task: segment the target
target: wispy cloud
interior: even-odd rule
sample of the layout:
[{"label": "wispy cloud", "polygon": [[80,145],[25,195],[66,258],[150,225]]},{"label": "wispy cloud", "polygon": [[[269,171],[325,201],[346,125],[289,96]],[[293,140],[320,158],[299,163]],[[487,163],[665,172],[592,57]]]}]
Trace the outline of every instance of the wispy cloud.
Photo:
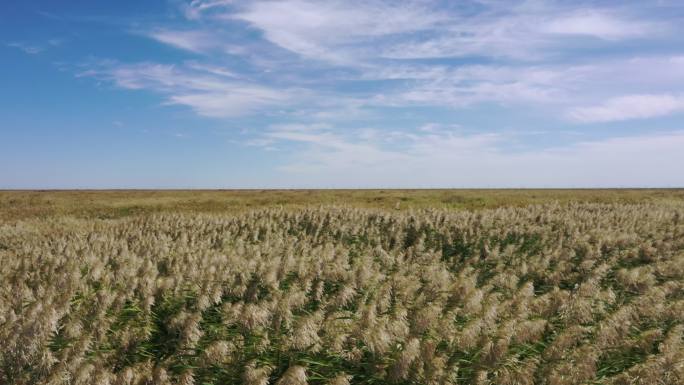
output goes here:
[{"label": "wispy cloud", "polygon": [[569,113],[569,117],[574,120],[581,122],[604,122],[621,121],[633,119],[643,119],[667,115],[678,112],[684,112],[684,97],[666,94],[658,95],[642,94],[644,95],[630,95],[613,98],[599,105],[595,106],[574,108]]},{"label": "wispy cloud", "polygon": [[171,104],[177,104],[186,105],[192,107],[198,114],[211,117],[229,117],[250,114],[267,108],[287,104],[289,97],[288,93],[262,87],[257,87],[242,85],[231,85],[229,89],[218,91],[213,91],[172,95],[168,98]]},{"label": "wispy cloud", "polygon": [[370,1],[352,5],[342,1],[314,1],[289,0],[285,1],[248,2],[238,13],[226,14],[225,18],[245,21],[263,32],[266,39],[283,48],[306,57],[317,59],[349,64],[372,52],[372,47],[363,47],[374,40],[389,36],[427,30],[439,23],[447,20],[445,15],[431,11],[417,2],[397,3],[393,5],[384,2]]},{"label": "wispy cloud", "polygon": [[607,40],[615,40],[645,36],[660,32],[665,27],[654,22],[645,22],[634,18],[627,17],[604,11],[596,10],[581,10],[565,15],[559,16],[548,21],[540,23],[537,31],[544,33],[563,35],[570,35],[589,36]]},{"label": "wispy cloud", "polygon": [[26,53],[31,55],[35,55],[43,52],[51,48],[57,47],[65,43],[65,39],[61,38],[50,38],[40,43],[30,43],[23,41],[15,41],[7,43],[6,42],[6,46],[18,49]]},{"label": "wispy cloud", "polygon": [[207,12],[217,8],[223,8],[232,5],[237,1],[233,0],[193,0],[188,3],[184,3],[181,7],[184,12],[185,16],[190,19],[197,19],[201,17],[204,12]]},{"label": "wispy cloud", "polygon": [[[640,103],[629,95],[675,95],[684,87],[684,67],[680,66],[681,53],[658,49],[658,44],[681,33],[676,14],[669,19],[656,10],[659,5],[635,4],[622,6],[600,2],[585,1],[578,4],[550,1],[467,1],[456,4],[419,0],[402,2],[321,0],[244,1],[240,0],[194,0],[181,6],[185,19],[136,32],[169,46],[196,54],[193,59],[173,66],[158,63],[120,64],[104,71],[110,80],[125,88],[147,89],[165,95],[167,103],[191,106],[199,115],[223,118],[260,112],[269,107],[291,107],[289,115],[321,120],[338,117],[359,117],[378,107],[437,107],[457,110],[485,103],[544,112],[562,119],[590,123],[661,116],[677,110],[664,101],[645,100],[639,108],[621,107]],[[642,113],[610,113],[623,108]]]},{"label": "wispy cloud", "polygon": [[195,52],[204,52],[215,48],[221,46],[221,42],[210,32],[198,30],[171,30],[159,29],[144,33],[148,36],[160,42],[185,50]]},{"label": "wispy cloud", "polygon": [[477,56],[499,58],[506,58],[525,61],[539,61],[548,56],[557,56],[564,51],[569,39],[575,37],[585,37],[616,41],[628,38],[640,38],[655,34],[665,28],[649,21],[640,21],[634,17],[606,12],[599,9],[590,9],[578,11],[553,7],[528,7],[516,5],[512,2],[507,6],[496,2],[497,8],[474,15],[451,14],[450,23],[446,23],[433,30],[426,36],[412,36],[407,39],[386,46],[383,52],[384,57],[400,59],[417,59]]},{"label": "wispy cloud", "polygon": [[43,47],[39,46],[22,42],[11,42],[6,44],[9,47],[15,48],[20,50],[28,54],[34,55],[42,52],[46,49]]},{"label": "wispy cloud", "polygon": [[360,140],[355,140],[332,130],[332,126],[325,124],[313,124],[309,125],[297,124],[272,126],[268,131],[262,134],[259,141],[248,143],[252,145],[271,147],[279,143],[301,144],[305,147],[297,151],[297,155],[291,164],[280,166],[282,170],[295,173],[304,172],[317,172],[331,168],[348,167],[378,168],[389,162],[405,162],[411,160],[409,155],[383,148],[376,142],[368,140],[368,136],[358,132]]},{"label": "wispy cloud", "polygon": [[[674,33],[676,28],[666,19],[651,17],[647,7],[620,7],[588,2],[577,5],[546,1],[481,2],[471,0],[454,7],[430,1],[412,1],[397,3],[376,0],[365,2],[292,0],[274,1],[257,1],[194,0],[183,7],[185,14],[195,27],[180,29],[159,28],[146,34],[153,39],[178,48],[197,53],[226,53],[245,57],[254,49],[242,50],[225,33],[226,28],[235,31],[245,27],[260,32],[263,40],[302,59],[299,63],[274,55],[271,69],[290,87],[304,87],[307,70],[317,70],[319,81],[328,79],[340,86],[352,82],[389,81],[383,90],[350,96],[338,91],[339,100],[362,100],[366,106],[440,106],[460,108],[483,102],[537,106],[553,105],[559,116],[576,116],[583,103],[618,97],[623,94],[647,94],[655,92],[670,92],[684,85],[684,78],[674,79],[669,88],[653,89],[654,85],[648,81],[675,72],[676,63],[668,62],[669,56],[630,59],[605,57],[598,60],[582,60],[581,49],[628,44],[635,39],[660,39]],[[476,64],[424,60],[474,58]],[[264,58],[252,56],[246,60],[253,64]],[[349,70],[341,77],[337,71],[342,68]],[[597,92],[596,81],[602,85],[601,91]],[[658,67],[666,71],[652,71]]]},{"label": "wispy cloud", "polygon": [[642,186],[654,185],[675,186],[684,184],[684,179],[677,170],[684,160],[684,131],[646,135],[628,136],[579,142],[569,146],[519,151],[511,151],[506,144],[513,139],[510,135],[487,133],[465,135],[447,131],[439,132],[429,131],[410,134],[395,133],[391,141],[401,141],[399,148],[394,142],[391,146],[386,136],[373,136],[364,138],[360,134],[344,136],[327,131],[326,127],[275,127],[264,136],[270,139],[260,145],[271,147],[291,143],[304,145],[290,163],[281,166],[281,170],[287,173],[292,186],[307,187],[315,186],[378,187],[511,187]]},{"label": "wispy cloud", "polygon": [[[425,105],[449,106],[457,108],[469,106],[476,103],[493,102],[506,105],[546,108],[558,111],[558,116],[577,121],[591,121],[578,117],[588,104],[602,105],[608,100],[616,99],[620,104],[630,102],[639,110],[637,98],[619,99],[624,95],[664,95],[677,94],[684,86],[684,68],[681,64],[681,56],[667,56],[636,57],[626,60],[607,59],[595,60],[589,63],[572,65],[561,63],[522,64],[518,63],[462,65],[453,67],[441,65],[407,64],[374,67],[364,71],[364,79],[405,81],[403,85],[374,96],[369,102],[396,106]],[[664,114],[635,114],[633,116],[623,115],[627,118],[642,118],[659,116]],[[654,108],[653,101],[645,99],[643,109]],[[666,107],[668,103],[661,99],[662,106]]]},{"label": "wispy cloud", "polygon": [[520,59],[538,57],[542,48],[548,51],[558,50],[564,42],[563,37],[582,36],[610,40],[645,37],[667,30],[666,24],[650,20],[643,20],[637,15],[625,11],[591,6],[580,8],[549,2],[527,2],[523,1],[495,2],[467,1],[452,7],[436,7],[433,1],[410,1],[398,3],[371,1],[357,3],[339,1],[284,0],[280,1],[193,1],[188,8],[193,18],[201,18],[206,11],[213,11],[207,16],[227,20],[242,20],[264,33],[265,38],[281,47],[306,57],[336,62],[368,59],[379,56],[395,58],[423,58],[456,57],[473,55],[490,56],[506,56]]},{"label": "wispy cloud", "polygon": [[584,67],[570,68],[518,66],[465,65],[455,68],[404,68],[394,73],[390,70],[383,70],[377,75],[381,78],[402,78],[415,81],[398,91],[378,96],[376,101],[401,106],[414,104],[423,105],[438,105],[454,107],[462,107],[481,102],[518,103],[540,103],[559,102],[567,98],[571,91],[568,87],[569,82],[584,75]]},{"label": "wispy cloud", "polygon": [[287,105],[291,103],[301,91],[292,89],[277,89],[232,79],[218,69],[199,66],[192,62],[187,65],[167,65],[151,63],[123,64],[116,62],[104,61],[83,72],[80,76],[89,76],[111,81],[119,87],[130,89],[146,89],[163,95],[166,99],[166,103],[189,106],[200,115],[220,118],[251,114],[257,111]]}]

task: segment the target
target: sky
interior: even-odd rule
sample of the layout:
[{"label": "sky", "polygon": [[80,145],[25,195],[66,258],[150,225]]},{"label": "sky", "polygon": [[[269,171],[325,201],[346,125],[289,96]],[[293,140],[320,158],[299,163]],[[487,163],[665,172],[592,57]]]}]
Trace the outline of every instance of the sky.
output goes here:
[{"label": "sky", "polygon": [[684,4],[681,0],[631,1],[474,0],[470,1],[206,0],[124,1],[7,0],[0,2],[0,189],[98,188],[363,188],[684,187]]}]

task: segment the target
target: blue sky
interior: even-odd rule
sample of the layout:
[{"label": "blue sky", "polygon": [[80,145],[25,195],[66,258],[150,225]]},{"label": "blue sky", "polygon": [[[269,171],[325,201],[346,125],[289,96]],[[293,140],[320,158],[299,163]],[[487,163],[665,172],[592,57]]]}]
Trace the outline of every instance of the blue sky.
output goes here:
[{"label": "blue sky", "polygon": [[684,3],[680,1],[442,1],[212,0],[176,1],[8,1],[0,2],[0,188],[197,188],[540,187],[684,187]]}]

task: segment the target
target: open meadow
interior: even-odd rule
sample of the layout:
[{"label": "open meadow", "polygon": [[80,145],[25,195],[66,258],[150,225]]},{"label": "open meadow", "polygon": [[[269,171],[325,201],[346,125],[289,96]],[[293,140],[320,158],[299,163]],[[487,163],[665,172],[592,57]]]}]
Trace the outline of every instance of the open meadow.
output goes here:
[{"label": "open meadow", "polygon": [[667,190],[291,190],[184,191],[0,191],[0,384],[218,385],[391,384],[577,384],[684,384],[684,190]]}]

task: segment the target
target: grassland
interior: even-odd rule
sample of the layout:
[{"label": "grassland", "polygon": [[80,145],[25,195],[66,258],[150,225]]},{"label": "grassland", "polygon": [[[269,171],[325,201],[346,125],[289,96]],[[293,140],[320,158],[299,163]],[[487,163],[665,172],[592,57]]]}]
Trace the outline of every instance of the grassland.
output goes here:
[{"label": "grassland", "polygon": [[423,384],[579,385],[584,384],[684,384],[684,191],[678,190],[323,190],[319,191],[157,191],[0,192],[0,384],[220,385]]},{"label": "grassland", "polygon": [[69,191],[0,191],[0,220],[22,220],[34,218],[69,216],[88,219],[92,218],[109,219],[163,212],[174,213],[237,213],[257,208],[280,207],[297,209],[317,206],[342,205],[350,207],[401,210],[434,208],[476,210],[503,207],[517,207],[554,202],[629,203],[660,202],[674,200],[684,200],[684,189],[577,189],[573,190],[555,189],[512,189],[466,190],[435,189],[419,190],[391,190],[125,190],[91,191],[87,190]]}]

